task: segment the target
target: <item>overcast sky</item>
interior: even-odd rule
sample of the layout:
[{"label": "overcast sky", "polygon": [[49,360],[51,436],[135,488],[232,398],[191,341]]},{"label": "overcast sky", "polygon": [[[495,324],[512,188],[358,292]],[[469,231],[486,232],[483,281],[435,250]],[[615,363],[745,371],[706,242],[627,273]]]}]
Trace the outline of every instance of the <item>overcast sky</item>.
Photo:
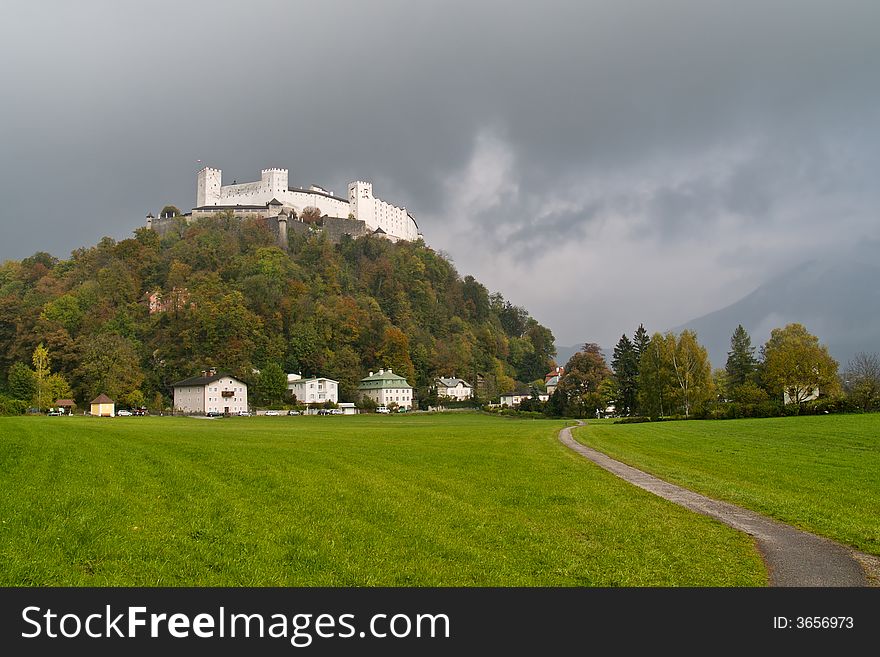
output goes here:
[{"label": "overcast sky", "polygon": [[448,253],[462,275],[471,274],[551,327],[560,346],[593,341],[609,346],[644,322],[649,331],[666,329],[736,301],[774,273],[823,251],[880,237],[880,3],[875,0],[643,0],[606,0],[566,2],[342,1],[17,2],[0,2],[0,260],[24,257],[43,249],[61,257],[106,235],[122,240],[167,202],[187,210],[195,204],[195,173],[205,163],[222,169],[224,182],[257,180],[261,167],[289,167],[293,186],[317,184],[343,194],[350,179],[372,180],[375,195],[414,213],[429,245]]}]

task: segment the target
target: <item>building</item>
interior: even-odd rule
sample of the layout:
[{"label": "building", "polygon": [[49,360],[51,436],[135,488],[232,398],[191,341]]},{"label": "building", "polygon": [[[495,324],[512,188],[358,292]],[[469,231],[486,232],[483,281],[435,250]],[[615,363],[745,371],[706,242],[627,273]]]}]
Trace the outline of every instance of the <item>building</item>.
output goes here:
[{"label": "building", "polygon": [[[810,389],[806,386],[800,387],[796,386],[793,388],[783,390],[783,404],[786,405],[793,403],[797,400],[802,403],[818,399],[820,395],[820,391],[819,387],[814,387]],[[794,392],[796,393],[793,397],[789,392]]]},{"label": "building", "polygon": [[107,417],[115,417],[115,402],[103,393],[90,402],[90,414],[94,416]]},{"label": "building", "polygon": [[55,402],[55,406],[64,413],[68,415],[72,414],[73,410],[76,406],[75,400],[69,399],[57,399]]},{"label": "building", "polygon": [[302,221],[303,211],[312,208],[323,219],[337,220],[329,223],[350,222],[336,230],[356,236],[372,233],[394,241],[400,240],[413,241],[422,237],[416,220],[404,207],[397,207],[373,196],[372,184],[363,180],[349,183],[347,196],[338,196],[315,184],[305,188],[289,187],[289,170],[277,168],[262,169],[260,181],[222,185],[222,170],[206,166],[197,174],[196,205],[189,214],[176,217],[153,217],[151,212],[146,219],[146,226],[162,234],[172,225],[181,220],[188,223],[195,219],[227,210],[237,217],[254,216],[267,219],[269,224],[277,233],[279,245],[286,250],[289,223]]},{"label": "building", "polygon": [[459,378],[453,378],[440,377],[435,380],[435,385],[439,399],[445,398],[451,400],[462,401],[473,398],[473,387],[465,381]]},{"label": "building", "polygon": [[545,384],[546,392],[549,396],[555,391],[563,375],[564,371],[564,367],[556,367],[545,375]]},{"label": "building", "polygon": [[[523,400],[532,398],[531,394],[520,394],[509,393],[500,395],[500,404],[503,406],[507,406],[511,408],[519,406]],[[544,402],[548,401],[550,395],[544,394],[539,394],[538,399]]]},{"label": "building", "polygon": [[187,414],[204,414],[211,413],[234,414],[248,410],[247,385],[243,382],[229,374],[219,373],[213,370],[209,370],[196,377],[192,377],[172,384],[174,395],[174,401],[173,406],[175,411]]},{"label": "building", "polygon": [[328,402],[338,403],[338,382],[324,377],[304,379],[298,374],[288,374],[288,382],[287,387],[291,394],[295,396],[298,402],[309,404],[319,404]]},{"label": "building", "polygon": [[370,398],[380,406],[387,406],[393,403],[402,408],[411,409],[413,405],[412,387],[408,383],[404,377],[396,374],[390,369],[381,369],[376,373],[370,372],[368,377],[362,378],[357,388],[362,397]]},{"label": "building", "polygon": [[177,311],[182,309],[189,304],[189,293],[187,288],[182,288],[174,287],[170,294],[166,295],[157,290],[149,294],[147,298],[149,311],[150,315],[162,312]]}]

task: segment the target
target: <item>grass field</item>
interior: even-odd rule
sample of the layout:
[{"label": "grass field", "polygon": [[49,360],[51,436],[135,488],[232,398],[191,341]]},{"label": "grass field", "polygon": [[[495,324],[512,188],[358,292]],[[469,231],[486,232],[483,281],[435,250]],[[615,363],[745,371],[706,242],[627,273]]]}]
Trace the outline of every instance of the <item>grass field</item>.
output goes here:
[{"label": "grass field", "polygon": [[725,421],[695,421],[618,425],[606,423],[591,423],[572,432],[578,440],[629,464],[693,490],[738,504],[875,555],[880,555],[880,414],[815,416]]},{"label": "grass field", "polygon": [[0,586],[375,586],[764,586],[765,570],[749,538],[625,484],[564,448],[555,437],[562,422],[517,420],[473,414],[421,416],[293,417],[204,420],[184,418],[0,418]]}]

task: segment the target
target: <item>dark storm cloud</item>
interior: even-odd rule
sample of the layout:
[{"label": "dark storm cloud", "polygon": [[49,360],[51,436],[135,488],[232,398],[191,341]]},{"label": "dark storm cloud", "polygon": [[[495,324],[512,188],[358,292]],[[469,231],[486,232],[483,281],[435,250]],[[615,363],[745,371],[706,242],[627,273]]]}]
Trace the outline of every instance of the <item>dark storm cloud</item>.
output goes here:
[{"label": "dark storm cloud", "polygon": [[[566,342],[581,340],[588,313],[568,306],[576,288],[584,308],[600,297],[584,298],[578,282],[611,270],[634,303],[649,308],[657,292],[640,282],[651,267],[651,278],[672,285],[687,276],[681,262],[710,268],[674,316],[658,308],[655,321],[673,325],[743,293],[781,259],[876,231],[880,88],[876,83],[880,3],[854,0],[571,2],[263,2],[7,2],[0,6],[0,84],[4,98],[0,124],[1,258],[20,258],[42,248],[61,256],[106,234],[121,238],[168,202],[187,209],[194,204],[195,173],[205,162],[224,169],[224,180],[253,180],[264,166],[290,167],[292,185],[316,183],[342,193],[350,179],[372,179],[377,195],[413,211],[429,243],[450,253],[463,273],[472,273],[503,290],[512,276],[538,279],[567,252],[559,297],[518,285],[519,299]],[[590,331],[617,336],[631,318],[608,308],[608,328],[589,319]]]}]

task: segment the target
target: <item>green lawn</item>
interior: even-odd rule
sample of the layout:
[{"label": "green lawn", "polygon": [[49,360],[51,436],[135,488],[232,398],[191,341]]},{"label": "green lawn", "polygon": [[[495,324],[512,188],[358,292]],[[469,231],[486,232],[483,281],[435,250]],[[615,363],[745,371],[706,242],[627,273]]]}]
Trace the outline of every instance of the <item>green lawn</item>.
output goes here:
[{"label": "green lawn", "polygon": [[749,538],[626,484],[563,447],[555,437],[563,422],[518,420],[473,414],[397,416],[237,418],[214,420],[179,418],[0,418],[0,585],[239,586],[750,586],[766,584],[765,570]]},{"label": "green lawn", "polygon": [[761,512],[812,532],[834,539],[875,555],[880,555],[880,414],[838,415],[721,421],[686,421],[620,425],[591,423],[574,431],[577,439],[620,460],[687,488]]}]

